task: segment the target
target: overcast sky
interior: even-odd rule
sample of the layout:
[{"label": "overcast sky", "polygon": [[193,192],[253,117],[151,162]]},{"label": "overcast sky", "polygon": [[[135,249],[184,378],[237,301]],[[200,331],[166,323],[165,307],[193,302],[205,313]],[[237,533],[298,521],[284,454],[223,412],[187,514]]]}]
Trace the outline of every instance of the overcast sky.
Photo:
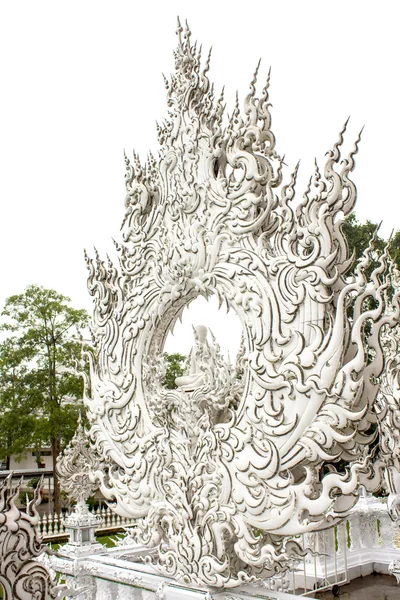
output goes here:
[{"label": "overcast sky", "polygon": [[75,306],[91,309],[91,300],[87,293],[83,248],[91,252],[94,244],[103,255],[112,249],[111,237],[117,238],[124,211],[124,171],[123,148],[136,149],[144,160],[147,150],[157,151],[155,120],[161,121],[166,113],[165,92],[161,73],[172,72],[177,14],[188,19],[194,39],[201,41],[205,50],[213,46],[210,76],[219,90],[225,84],[229,112],[237,89],[242,100],[258,60],[261,56],[260,80],[272,66],[271,94],[273,123],[279,153],[284,154],[291,169],[301,157],[300,195],[312,170],[314,157],[322,161],[325,151],[332,146],[345,119],[351,115],[347,139],[350,147],[359,129],[366,124],[353,178],[358,186],[358,218],[384,222],[382,233],[388,235],[392,227],[400,229],[398,169],[400,129],[399,120],[399,3],[395,1],[269,1],[237,2],[231,1],[159,2],[68,0],[3,2],[0,9],[1,83],[0,163],[2,287],[0,301],[34,283],[50,287],[71,297]]}]

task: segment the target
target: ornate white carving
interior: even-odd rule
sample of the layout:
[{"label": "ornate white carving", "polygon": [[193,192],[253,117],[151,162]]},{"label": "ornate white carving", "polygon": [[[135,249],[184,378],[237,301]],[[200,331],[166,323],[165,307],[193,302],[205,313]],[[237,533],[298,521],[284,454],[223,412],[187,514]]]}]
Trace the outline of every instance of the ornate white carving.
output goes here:
[{"label": "ornate white carving", "polygon": [[11,475],[0,483],[0,585],[4,588],[4,599],[27,600],[32,600],[39,597],[45,600],[56,597],[57,593],[53,588],[51,575],[47,568],[36,559],[43,552],[44,548],[37,528],[39,517],[36,508],[40,501],[40,489],[42,482],[37,485],[33,499],[28,503],[26,512],[22,512],[17,508],[16,503],[21,490],[22,478],[13,490]]},{"label": "ornate white carving", "polygon": [[65,526],[69,533],[69,541],[62,549],[62,554],[78,557],[105,551],[104,547],[96,541],[95,531],[101,524],[101,517],[90,512],[86,503],[87,499],[95,492],[98,487],[90,478],[90,474],[101,467],[101,463],[94,450],[89,447],[88,440],[83,428],[80,414],[76,432],[67,446],[57,459],[57,469],[60,479],[60,487],[70,498],[76,501],[75,510],[63,520]]},{"label": "ornate white carving", "polygon": [[101,467],[100,460],[93,450],[89,447],[88,438],[84,431],[81,419],[81,415],[79,415],[78,426],[72,439],[57,459],[57,470],[60,480],[60,487],[70,498],[79,504],[86,501],[98,488],[97,484],[90,480],[90,474]]},{"label": "ornate white carving", "polygon": [[[380,387],[374,406],[378,418],[380,455],[383,460],[385,468],[385,481],[389,492],[388,501],[388,510],[391,517],[400,527],[400,367],[400,326],[393,327],[385,326],[381,333],[381,342],[384,354],[384,368],[380,378]],[[394,273],[393,282],[399,290],[400,286],[399,273],[393,268]]]},{"label": "ornate white carving", "polygon": [[[399,320],[398,293],[390,298],[386,251],[380,258],[370,280],[365,273],[371,261],[372,241],[353,274],[348,272],[352,260],[341,230],[342,216],[352,212],[357,192],[350,178],[359,139],[347,157],[340,157],[345,125],[327,158],[322,175],[317,165],[301,203],[292,209],[298,167],[283,185],[283,160],[276,151],[269,107],[269,76],[260,98],[256,98],[257,67],[241,114],[239,101],[225,124],[223,94],[216,101],[208,79],[209,59],[201,72],[199,50],[190,42],[190,32],[179,25],[175,75],[166,83],[170,118],[157,129],[161,147],[158,159],[150,155],[144,167],[135,154],[132,162],[126,157],[126,211],[122,226],[122,241],[116,244],[120,265],[88,258],[89,290],[94,299],[93,352],[87,351],[91,366],[91,385],[86,390],[85,400],[97,451],[109,464],[95,473],[102,491],[120,515],[137,517],[137,535],[142,544],[158,549],[157,565],[161,572],[187,583],[232,587],[256,577],[277,573],[296,552],[296,544],[284,537],[333,525],[354,504],[360,478],[371,490],[379,484],[380,472],[372,473],[364,451],[370,442],[369,427],[376,420],[373,407],[383,360],[378,336],[384,324],[392,326]],[[179,407],[184,390],[166,390],[162,385],[164,368],[162,362],[163,344],[170,327],[184,307],[200,294],[207,298],[214,294],[239,315],[243,326],[246,362],[239,401],[230,401],[233,380],[222,379],[218,400],[225,408],[215,416],[205,409],[185,420]],[[215,382],[205,378],[191,393],[190,406],[212,405]],[[345,475],[333,469],[323,476],[322,466],[341,458],[353,462]]]}]

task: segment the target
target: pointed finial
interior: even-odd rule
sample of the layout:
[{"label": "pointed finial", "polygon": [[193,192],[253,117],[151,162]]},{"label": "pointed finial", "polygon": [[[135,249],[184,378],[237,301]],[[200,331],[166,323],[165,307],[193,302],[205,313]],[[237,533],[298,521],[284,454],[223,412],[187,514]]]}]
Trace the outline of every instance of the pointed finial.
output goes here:
[{"label": "pointed finial", "polygon": [[233,113],[232,118],[233,119],[238,116],[240,112],[239,107],[239,96],[238,91],[236,91],[236,95],[235,106]]},{"label": "pointed finial", "polygon": [[206,61],[203,72],[203,76],[204,75],[208,72],[210,67],[210,63],[212,51],[212,47],[211,45]]},{"label": "pointed finial", "polygon": [[176,33],[178,36],[178,40],[179,46],[182,46],[182,35],[183,29],[180,22],[179,15],[177,18],[177,29]]},{"label": "pointed finial", "polygon": [[169,87],[169,82],[167,78],[164,74],[163,72],[162,75],[164,82],[165,87],[168,92],[170,85]]},{"label": "pointed finial", "polygon": [[191,33],[188,23],[187,19],[185,19],[185,37],[186,35],[188,39],[189,37],[190,39]]},{"label": "pointed finial", "polygon": [[267,77],[265,85],[262,92],[264,96],[266,96],[268,92],[270,84],[271,72],[271,65],[269,68]]},{"label": "pointed finial", "polygon": [[110,268],[114,267],[113,266],[113,264],[108,253],[106,255],[108,266]]},{"label": "pointed finial", "polygon": [[126,151],[124,147],[123,154],[124,152],[124,158],[127,172],[129,169],[130,165],[130,161],[126,153]]},{"label": "pointed finial", "polygon": [[255,87],[257,82],[257,78],[261,61],[261,57],[258,62],[255,70],[253,76],[253,78],[250,84],[250,89],[251,89],[255,91]]}]

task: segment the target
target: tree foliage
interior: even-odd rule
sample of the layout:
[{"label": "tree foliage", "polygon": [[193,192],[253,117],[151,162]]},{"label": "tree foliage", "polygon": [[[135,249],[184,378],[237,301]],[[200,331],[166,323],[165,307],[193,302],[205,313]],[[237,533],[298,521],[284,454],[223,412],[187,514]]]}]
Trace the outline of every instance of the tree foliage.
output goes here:
[{"label": "tree foliage", "polygon": [[[370,242],[375,232],[376,238],[374,244],[374,248],[378,254],[382,253],[388,241],[379,236],[378,224],[368,220],[364,223],[360,223],[356,217],[355,213],[351,213],[345,220],[343,224],[343,231],[348,241],[350,252],[354,252],[355,262],[360,258]],[[389,253],[400,270],[400,229],[392,235],[389,244]],[[376,266],[375,262],[370,268],[371,272]]]},{"label": "tree foliage", "polygon": [[186,360],[186,356],[178,353],[169,354],[165,352],[163,356],[166,363],[166,372],[163,384],[167,389],[176,389],[175,379],[183,375],[184,373],[184,365]]},{"label": "tree foliage", "polygon": [[[12,296],[7,299],[2,314],[5,320],[0,329],[8,335],[0,345],[0,458],[4,460],[12,454],[22,457],[28,447],[36,449],[39,457],[41,448],[51,445],[54,469],[60,450],[71,438],[76,428],[83,388],[82,380],[75,370],[75,361],[80,355],[80,345],[77,338],[77,331],[87,326],[88,316],[87,311],[71,308],[70,299],[52,290],[32,285],[22,294]],[[60,493],[58,480],[55,474],[54,483],[54,493],[55,511],[60,509]]]}]

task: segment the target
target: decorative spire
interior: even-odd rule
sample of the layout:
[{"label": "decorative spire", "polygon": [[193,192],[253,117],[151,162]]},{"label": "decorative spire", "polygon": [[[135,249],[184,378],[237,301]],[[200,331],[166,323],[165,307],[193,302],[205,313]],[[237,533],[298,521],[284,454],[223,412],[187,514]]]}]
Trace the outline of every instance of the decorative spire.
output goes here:
[{"label": "decorative spire", "polygon": [[64,450],[59,456],[57,462],[57,470],[60,480],[61,489],[67,494],[69,498],[79,503],[84,502],[95,492],[98,486],[90,480],[91,474],[100,469],[100,461],[93,451],[89,448],[87,435],[85,434],[82,422],[81,413],[79,413],[77,429],[72,439]]}]

